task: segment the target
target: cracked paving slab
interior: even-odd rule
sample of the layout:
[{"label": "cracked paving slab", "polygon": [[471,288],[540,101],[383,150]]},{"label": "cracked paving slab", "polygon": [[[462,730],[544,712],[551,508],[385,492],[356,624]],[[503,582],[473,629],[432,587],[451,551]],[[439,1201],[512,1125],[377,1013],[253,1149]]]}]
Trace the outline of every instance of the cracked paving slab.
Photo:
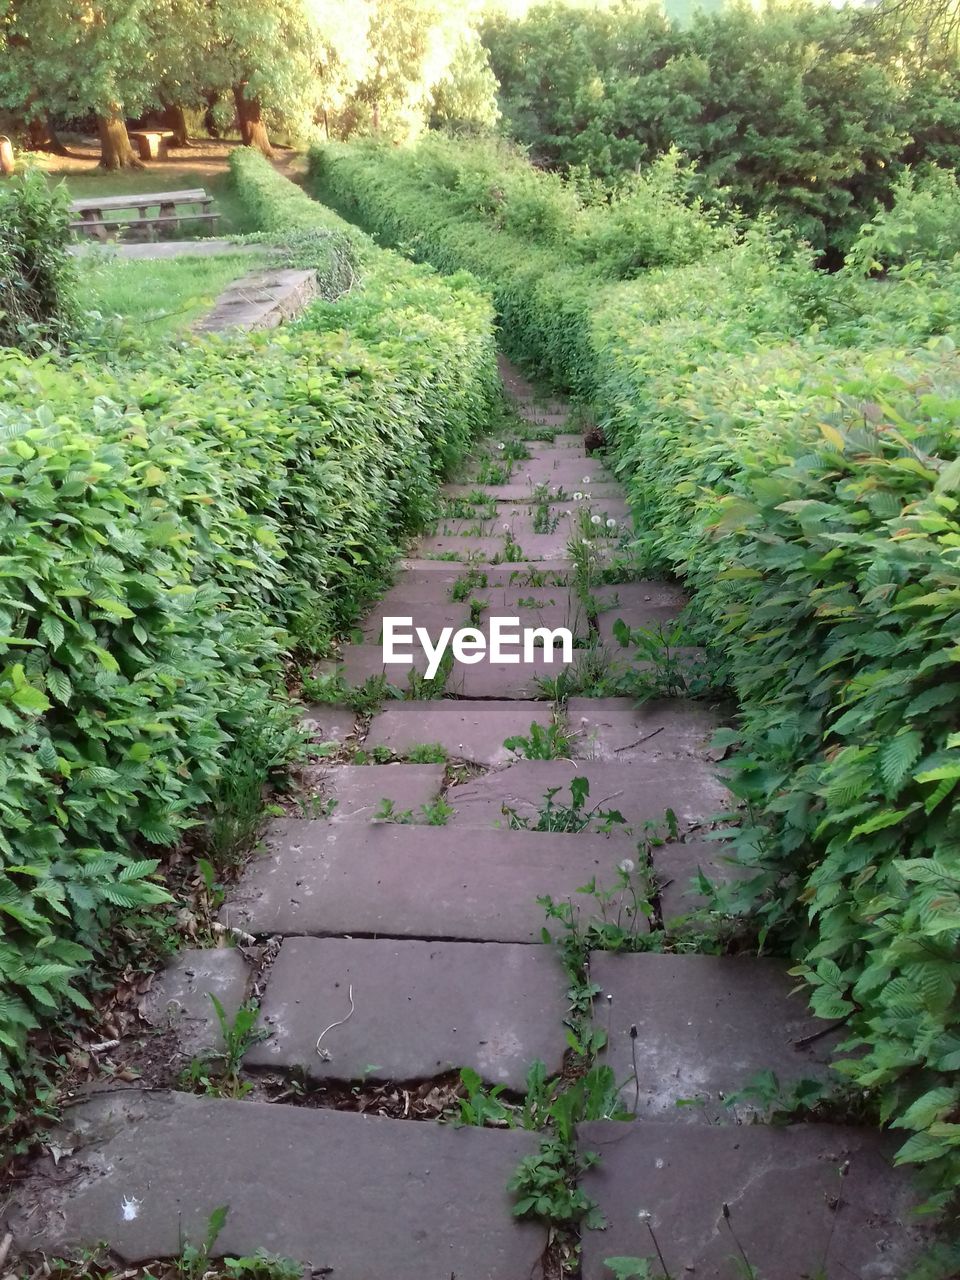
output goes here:
[{"label": "cracked paving slab", "polygon": [[184,1240],[202,1244],[211,1212],[222,1204],[230,1205],[225,1225],[215,1245],[214,1255],[248,1255],[259,1249],[295,1259],[341,1280],[424,1280],[424,1276],[509,1280],[533,1274],[546,1241],[545,1229],[513,1220],[506,1184],[519,1160],[537,1150],[536,1134],[420,1123],[336,1111],[131,1089],[112,1091],[72,1109],[51,1138],[66,1153],[55,1170],[50,1160],[19,1188],[10,1223],[16,1247],[59,1254],[103,1241],[127,1263],[179,1255]]}]

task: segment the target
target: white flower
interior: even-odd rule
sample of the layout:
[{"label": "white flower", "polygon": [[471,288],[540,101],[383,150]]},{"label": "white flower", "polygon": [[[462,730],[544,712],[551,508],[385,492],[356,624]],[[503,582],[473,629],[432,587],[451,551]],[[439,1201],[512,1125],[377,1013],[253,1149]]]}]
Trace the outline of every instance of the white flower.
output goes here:
[{"label": "white flower", "polygon": [[645,1222],[651,1220],[652,1214],[648,1211],[644,1209],[639,1209],[637,1216],[641,1222]]},{"label": "white flower", "polygon": [[590,483],[590,475],[585,475],[582,480],[582,484],[586,485]]},{"label": "white flower", "polygon": [[600,525],[602,521],[600,515],[595,515],[591,517],[591,523],[595,525]]},{"label": "white flower", "polygon": [[505,444],[501,442],[502,443],[498,443],[497,448],[501,451],[505,449]]},{"label": "white flower", "polygon": [[606,522],[606,527],[609,529],[614,529],[617,523],[616,519],[612,518],[608,518]]},{"label": "white flower", "polygon": [[573,500],[578,501],[582,500],[583,496],[582,492],[575,492],[573,495]]},{"label": "white flower", "polygon": [[589,540],[586,538],[581,538],[581,542],[583,546],[588,547],[591,545]]},{"label": "white flower", "polygon": [[511,528],[510,524],[508,523],[504,523],[502,527],[503,527],[504,531],[509,532]]},{"label": "white flower", "polygon": [[619,870],[625,874],[631,874],[635,869],[635,864],[633,860],[625,857],[619,864]]}]

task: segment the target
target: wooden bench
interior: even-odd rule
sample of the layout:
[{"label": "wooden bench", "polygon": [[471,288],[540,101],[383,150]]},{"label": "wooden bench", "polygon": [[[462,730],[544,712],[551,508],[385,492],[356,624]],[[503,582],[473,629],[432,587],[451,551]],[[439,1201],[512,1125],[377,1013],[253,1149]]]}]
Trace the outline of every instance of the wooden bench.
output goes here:
[{"label": "wooden bench", "polygon": [[137,143],[140,159],[145,160],[151,160],[165,155],[169,146],[169,141],[174,135],[173,130],[161,129],[128,130],[128,136]]},{"label": "wooden bench", "polygon": [[[196,189],[106,197],[97,195],[75,200],[69,206],[71,214],[79,215],[69,223],[72,230],[103,240],[107,239],[108,232],[123,229],[145,232],[150,240],[157,238],[155,232],[160,226],[171,225],[178,230],[182,221],[204,221],[213,227],[220,215],[212,211],[213,198],[202,189]],[[106,215],[116,212],[122,213],[136,210],[139,217],[122,219],[109,219]],[[193,211],[190,206],[199,206],[199,211]],[[151,208],[159,211],[151,214]]]}]

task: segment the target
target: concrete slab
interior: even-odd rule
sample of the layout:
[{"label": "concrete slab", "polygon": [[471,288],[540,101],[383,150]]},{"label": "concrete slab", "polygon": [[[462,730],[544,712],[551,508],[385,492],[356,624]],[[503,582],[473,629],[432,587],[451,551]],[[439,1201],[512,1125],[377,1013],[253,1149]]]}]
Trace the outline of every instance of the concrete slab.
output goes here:
[{"label": "concrete slab", "polygon": [[386,746],[398,754],[407,754],[415,745],[437,743],[443,746],[449,756],[488,766],[506,763],[513,755],[503,745],[505,739],[518,734],[528,735],[531,723],[536,722],[546,727],[552,722],[552,706],[545,702],[501,701],[496,700],[469,702],[449,700],[389,703],[373,718],[363,747]]},{"label": "concrete slab", "polygon": [[486,562],[502,560],[504,556],[504,540],[500,537],[489,536],[469,537],[434,535],[423,538],[418,545],[417,554],[426,559],[453,561],[460,563],[469,562]]},{"label": "concrete slab", "polygon": [[199,333],[233,329],[249,330],[274,328],[303,311],[319,292],[317,271],[285,268],[267,268],[252,273],[235,282],[219,295],[212,310],[192,326]]},{"label": "concrete slab", "polygon": [[373,821],[382,809],[384,800],[392,802],[395,814],[410,812],[413,823],[425,821],[421,808],[436,799],[443,787],[444,766],[439,764],[418,764],[392,763],[383,765],[338,765],[324,771],[317,779],[317,792],[323,801],[333,801],[334,806],[328,816],[334,822],[357,821]]},{"label": "concrete slab", "polygon": [[552,661],[547,661],[538,645],[536,658],[531,662],[520,662],[515,664],[484,662],[471,666],[456,665],[449,678],[445,689],[449,695],[465,699],[512,699],[527,700],[547,697],[541,686],[541,680],[556,679],[563,670],[576,665],[578,650],[574,650],[574,661],[570,663],[563,662],[558,649]]},{"label": "concrete slab", "polygon": [[707,841],[692,841],[679,843],[670,843],[653,850],[652,857],[655,881],[658,887],[662,919],[668,930],[676,931],[685,928],[684,919],[707,905],[707,900],[697,887],[696,880],[700,873],[716,885],[726,885],[738,880],[750,879],[751,869],[731,863],[722,843]]},{"label": "concrete slab", "polygon": [[520,760],[506,768],[448,788],[447,801],[456,811],[448,822],[461,826],[486,826],[505,823],[504,808],[515,810],[520,817],[535,821],[549,790],[557,789],[554,805],[571,803],[570,783],[576,777],[586,777],[590,786],[588,806],[621,811],[628,824],[638,835],[648,822],[665,829],[665,809],[673,809],[681,832],[698,826],[729,804],[729,793],[715,777],[708,763],[693,758],[673,759],[666,757],[650,761],[635,761],[625,764],[600,761]]},{"label": "concrete slab", "polygon": [[499,561],[495,564],[480,562],[473,563],[466,567],[459,562],[411,557],[397,561],[397,570],[401,572],[421,572],[440,569],[449,573],[451,569],[455,569],[454,579],[471,571],[487,575],[488,582],[507,581],[519,584],[541,585],[545,582],[565,580],[575,567],[573,561],[567,558],[546,563],[534,561],[507,562]]},{"label": "concrete slab", "polygon": [[[470,699],[527,699],[540,697],[539,679],[556,677],[565,666],[558,648],[552,661],[547,661],[539,644],[533,662],[493,663],[486,659],[475,665],[455,664],[442,687],[443,696]],[[358,687],[371,678],[385,677],[388,684],[405,692],[410,690],[411,670],[426,675],[427,657],[418,641],[400,651],[411,655],[411,661],[385,664],[382,645],[378,644],[345,645],[336,667],[349,687]]]},{"label": "concrete slab", "polygon": [[753,1273],[765,1280],[798,1280],[802,1277],[859,1277],[863,1280],[902,1280],[929,1239],[922,1220],[911,1213],[914,1203],[908,1172],[891,1168],[894,1143],[872,1131],[831,1125],[688,1127],[652,1121],[635,1124],[600,1121],[578,1127],[580,1148],[600,1153],[601,1161],[582,1178],[583,1190],[598,1202],[606,1221],[606,1230],[583,1232],[582,1280],[608,1280],[612,1273],[603,1260],[619,1256],[651,1259],[651,1275],[662,1275],[651,1232],[656,1236],[670,1276],[717,1280],[743,1280],[745,1253]]},{"label": "concrete slab", "polygon": [[351,708],[337,704],[314,703],[306,706],[301,721],[310,733],[312,741],[319,743],[341,743],[356,730],[356,714]]},{"label": "concrete slab", "polygon": [[444,605],[453,602],[451,594],[454,590],[468,592],[467,600],[476,597],[503,603],[521,600],[531,595],[549,604],[563,603],[572,597],[565,570],[556,571],[539,566],[536,571],[518,570],[509,565],[481,566],[473,573],[462,565],[443,562],[428,562],[431,568],[398,573],[395,583],[383,596],[380,605],[383,612],[408,610],[411,605]]},{"label": "concrete slab", "polygon": [[[465,531],[462,535],[456,533],[446,534],[441,533],[424,539],[419,548],[421,554],[427,556],[456,556],[458,560],[485,561],[507,561],[508,545],[505,531],[499,530],[489,535],[477,536]],[[569,539],[563,529],[553,534],[524,532],[512,545],[519,548],[518,557],[525,562],[536,562],[566,559]]]},{"label": "concrete slab", "polygon": [[609,880],[618,862],[635,854],[635,840],[619,836],[550,834],[491,830],[475,831],[467,845],[462,832],[445,827],[415,827],[393,824],[331,824],[320,821],[291,819],[274,821],[268,829],[264,852],[249,863],[238,885],[231,890],[221,917],[256,934],[385,936],[476,941],[539,942],[545,918],[538,896],[566,899],[595,874]]},{"label": "concrete slab", "polygon": [[[230,1205],[225,1225],[215,1245],[215,1255],[248,1256],[258,1249],[290,1257],[338,1280],[417,1280],[454,1275],[492,1280],[513,1280],[533,1273],[546,1242],[545,1229],[514,1221],[506,1185],[519,1159],[537,1150],[537,1134],[409,1122],[338,1111],[127,1089],[72,1108],[51,1141],[72,1154],[62,1157],[55,1181],[18,1187],[18,1208],[12,1228],[17,1246],[61,1255],[73,1247],[104,1242],[128,1264],[180,1254],[183,1241],[202,1244],[211,1212],[219,1205]],[[32,1215],[26,1197],[32,1192],[38,1197]]]},{"label": "concrete slab", "polygon": [[[805,1044],[806,1038],[829,1025],[809,1014],[803,995],[789,996],[796,983],[787,974],[788,965],[772,959],[672,954],[614,954],[594,951],[590,958],[590,979],[600,987],[594,1018],[608,1030],[609,1044],[603,1056],[624,1084],[620,1095],[629,1109],[644,1119],[669,1119],[677,1123],[729,1123],[754,1117],[756,1108],[750,1101],[727,1107],[722,1099],[746,1086],[760,1072],[773,1071],[784,1088],[804,1078],[826,1079],[830,1073],[827,1064],[838,1037],[836,1033]],[[629,1035],[632,1024],[639,1030],[635,1040]],[[699,1100],[698,1105],[677,1105],[688,1100]],[[633,1073],[633,1054],[637,1063],[637,1081]]]},{"label": "concrete slab", "polygon": [[640,704],[629,698],[601,698],[570,697],[567,703],[567,723],[574,740],[574,754],[577,758],[616,761],[623,763],[632,761],[687,758],[710,759],[709,740],[724,718],[718,709],[705,702],[682,699],[653,699]]},{"label": "concrete slab", "polygon": [[[313,1079],[413,1081],[427,1079],[463,1067],[472,1067],[489,1085],[502,1084],[522,1094],[528,1069],[539,1058],[553,1075],[563,1067],[568,982],[554,947],[509,944],[348,939],[287,938],[271,969],[261,1007],[263,1024],[271,1037],[251,1047],[244,1060],[247,1066],[304,1072]],[[318,1053],[319,1032],[348,1015],[352,995],[353,1014],[323,1037]]]},{"label": "concrete slab", "polygon": [[[540,495],[535,493],[536,486],[531,482],[524,481],[495,485],[462,483],[444,485],[442,492],[447,497],[468,497],[478,494],[500,501],[521,502],[530,502]],[[591,497],[598,500],[605,498],[616,500],[622,500],[622,487],[614,481],[602,482],[598,483],[591,479],[590,490]],[[558,481],[550,481],[546,487],[554,496],[561,492],[569,499],[578,486],[562,486]]]},{"label": "concrete slab", "polygon": [[[382,641],[384,619],[404,617],[413,620],[398,630],[403,634],[408,634],[417,627],[424,627],[435,642],[445,627],[452,627],[455,632],[463,628],[475,626],[489,638],[491,617],[516,618],[519,629],[544,627],[552,629],[565,627],[579,634],[579,638],[586,639],[588,630],[584,614],[571,613],[569,606],[547,606],[536,608],[499,606],[491,599],[496,593],[471,594],[467,601],[441,604],[412,604],[398,611],[394,605],[379,606],[369,614],[362,624],[362,635],[371,642],[379,645]],[[477,623],[470,621],[471,604],[474,600],[483,604],[490,602],[490,607],[484,608]],[[397,634],[399,624],[394,624],[394,633]],[[532,601],[538,597],[528,596]]]},{"label": "concrete slab", "polygon": [[198,948],[180,951],[155,979],[141,1006],[141,1013],[147,1023],[158,1028],[173,1028],[176,1032],[179,1051],[186,1058],[211,1056],[224,1050],[224,1041],[210,993],[219,1000],[228,1019],[232,1019],[248,995],[250,972],[244,956],[234,948]]}]

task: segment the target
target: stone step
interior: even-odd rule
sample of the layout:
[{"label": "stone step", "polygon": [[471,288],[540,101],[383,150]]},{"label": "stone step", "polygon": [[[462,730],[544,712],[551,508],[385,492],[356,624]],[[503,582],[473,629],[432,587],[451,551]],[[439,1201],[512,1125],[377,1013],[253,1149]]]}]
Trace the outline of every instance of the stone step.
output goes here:
[{"label": "stone step", "polygon": [[[567,979],[555,948],[501,943],[433,942],[331,938],[287,938],[270,971],[261,1006],[262,1024],[271,1034],[246,1052],[246,1066],[302,1073],[313,1079],[400,1081],[426,1080],[468,1066],[488,1082],[523,1094],[528,1069],[535,1060],[543,1061],[550,1076],[561,1071],[566,1045],[564,1019],[568,1010]],[[317,1039],[326,1027],[333,1028],[324,1036],[318,1052]]]},{"label": "stone step", "polygon": [[[465,627],[476,627],[489,639],[491,618],[513,618],[520,629],[545,627],[549,629],[569,628],[577,640],[585,641],[590,634],[585,615],[578,603],[534,608],[492,606],[483,610],[477,622],[471,622],[471,602],[486,603],[484,595],[471,595],[468,601],[433,604],[413,604],[401,609],[394,603],[378,606],[361,623],[361,634],[369,641],[378,645],[382,642],[384,618],[406,618],[411,620],[401,627],[394,623],[394,633],[409,634],[412,628],[425,628],[433,641],[437,640],[445,627],[452,627],[455,632]],[[538,598],[528,595],[528,599]]]},{"label": "stone step", "polygon": [[786,962],[750,956],[714,956],[694,954],[620,954],[592,952],[589,967],[591,981],[601,989],[594,1006],[594,1022],[608,1031],[608,1044],[602,1058],[613,1067],[624,1104],[645,1121],[655,1119],[704,1124],[737,1123],[755,1118],[756,1106],[748,1101],[725,1107],[723,1099],[740,1090],[762,1071],[773,1071],[784,1090],[802,1079],[827,1080],[831,1074],[827,1064],[841,1034],[832,1032],[808,1043],[808,1038],[829,1028],[829,1024],[813,1017],[802,994],[790,998],[796,984],[788,975]]},{"label": "stone step", "polygon": [[566,706],[566,723],[573,742],[573,756],[579,759],[627,762],[690,758],[713,760],[721,754],[710,749],[709,743],[716,729],[724,723],[723,710],[706,702],[677,698],[653,699],[639,703],[628,697],[595,698],[569,697]]},{"label": "stone step", "polygon": [[[531,482],[513,482],[497,485],[471,483],[448,484],[443,486],[442,493],[449,498],[459,497],[466,498],[481,495],[485,498],[506,502],[526,503],[539,500],[540,496]],[[623,487],[614,481],[597,482],[592,477],[589,489],[592,501],[612,500],[623,501]],[[572,500],[573,493],[582,491],[582,486],[575,484],[568,488],[551,479],[546,486],[549,495],[561,500]]]},{"label": "stone step", "polygon": [[363,745],[367,749],[383,745],[398,754],[408,754],[416,745],[436,743],[443,747],[449,757],[487,766],[506,763],[514,755],[502,745],[506,739],[519,734],[529,736],[531,723],[537,723],[546,728],[552,723],[553,713],[550,704],[544,702],[502,701],[471,701],[445,700],[389,702],[372,720]]},{"label": "stone step", "polygon": [[341,744],[356,731],[356,714],[351,708],[337,704],[313,703],[306,706],[300,720],[311,736],[311,740],[317,743],[332,743]]},{"label": "stone step", "polygon": [[234,947],[216,948],[188,948],[179,952],[155,978],[140,1007],[141,1016],[147,1024],[162,1031],[173,1031],[175,1040],[171,1057],[208,1057],[224,1050],[223,1032],[210,995],[218,999],[231,1022],[248,995],[251,973],[242,953]]},{"label": "stone step", "polygon": [[[518,557],[525,562],[559,561],[567,558],[569,535],[562,529],[554,533],[537,533],[523,531],[511,542],[506,530],[501,530],[488,534],[475,534],[476,522],[464,521],[459,531],[435,534],[424,538],[419,545],[420,554],[430,557],[444,556],[463,561],[502,561],[510,563],[508,547],[519,548]],[[449,522],[455,530],[460,522]]]},{"label": "stone step", "polygon": [[532,598],[547,606],[565,604],[577,598],[568,584],[566,571],[557,572],[541,568],[535,571],[515,570],[509,566],[478,566],[476,570],[468,569],[460,565],[441,562],[429,562],[431,569],[399,572],[393,585],[382,597],[379,606],[385,613],[388,609],[401,611],[413,604],[438,604],[454,603],[453,594],[465,594],[467,604],[474,598],[505,605]]},{"label": "stone step", "polygon": [[672,809],[682,832],[697,827],[731,806],[733,797],[715,776],[711,763],[694,756],[633,761],[623,764],[617,762],[521,759],[507,767],[450,787],[445,798],[455,811],[449,825],[480,827],[506,824],[509,820],[504,811],[513,810],[519,818],[535,823],[550,790],[557,791],[552,803],[556,807],[570,806],[572,799],[570,787],[573,778],[587,778],[590,792],[584,809],[618,810],[638,837],[648,823],[666,834],[665,811]]},{"label": "stone step", "polygon": [[442,764],[389,763],[384,764],[317,766],[310,770],[309,778],[314,803],[325,808],[322,816],[334,822],[372,821],[382,814],[385,802],[392,806],[392,815],[409,814],[409,822],[426,822],[422,807],[437,799],[443,787],[444,768]]},{"label": "stone step", "polygon": [[545,584],[561,584],[567,582],[575,566],[572,559],[566,558],[548,563],[530,561],[486,563],[478,561],[467,567],[457,561],[447,561],[427,558],[409,557],[397,561],[397,572],[423,573],[432,571],[448,574],[451,584],[467,574],[485,574],[489,583],[503,582],[519,585],[541,586]]},{"label": "stone step", "polygon": [[[551,661],[547,661],[542,652],[542,647],[539,643],[532,662],[494,663],[484,657],[481,662],[473,665],[455,664],[442,688],[443,696],[470,699],[529,699],[544,696],[539,683],[542,679],[555,678],[570,664],[563,661],[559,649]],[[411,670],[424,675],[427,668],[427,659],[419,642],[415,642],[409,650],[404,648],[400,652],[413,654],[410,662],[385,664],[382,645],[376,644],[351,644],[343,647],[341,658],[335,665],[349,687],[358,687],[370,679],[383,676],[392,687],[409,691],[411,684]],[[517,656],[522,658],[522,650],[517,648]],[[574,662],[578,651],[574,649]]]},{"label": "stone step", "polygon": [[56,1176],[19,1184],[12,1228],[16,1246],[55,1255],[103,1242],[127,1264],[180,1255],[184,1241],[202,1246],[212,1212],[222,1204],[230,1207],[213,1256],[248,1256],[260,1249],[302,1262],[307,1270],[345,1280],[420,1280],[451,1275],[503,1280],[534,1274],[547,1239],[544,1228],[514,1220],[506,1185],[520,1159],[537,1151],[537,1134],[415,1122],[331,1110],[129,1089],[113,1091],[71,1109],[51,1140],[62,1152]]},{"label": "stone step", "polygon": [[635,855],[635,840],[619,835],[549,834],[479,829],[468,834],[443,827],[415,827],[387,823],[338,825],[314,820],[282,819],[268,826],[264,852],[253,859],[229,894],[222,915],[224,922],[260,935],[352,935],[472,941],[539,942],[546,916],[537,899],[544,894],[563,901],[595,875],[608,882],[622,858]]},{"label": "stone step", "polygon": [[601,1161],[580,1180],[583,1188],[598,1204],[607,1226],[582,1232],[582,1280],[610,1280],[609,1257],[650,1258],[652,1276],[664,1275],[655,1251],[659,1245],[669,1276],[722,1280],[744,1280],[747,1258],[751,1274],[766,1280],[800,1280],[805,1277],[854,1277],[903,1280],[932,1235],[913,1211],[917,1202],[906,1171],[891,1168],[896,1143],[876,1132],[834,1125],[688,1127],[650,1121],[635,1124],[599,1120],[578,1126],[580,1150],[599,1153]]},{"label": "stone step", "polygon": [[696,919],[689,920],[690,915],[709,905],[707,897],[702,893],[698,882],[701,874],[714,885],[723,888],[738,880],[749,879],[754,873],[749,868],[732,863],[732,855],[725,843],[711,840],[689,840],[678,842],[673,841],[653,849],[651,855],[662,920],[668,932],[682,932],[696,928]]}]

